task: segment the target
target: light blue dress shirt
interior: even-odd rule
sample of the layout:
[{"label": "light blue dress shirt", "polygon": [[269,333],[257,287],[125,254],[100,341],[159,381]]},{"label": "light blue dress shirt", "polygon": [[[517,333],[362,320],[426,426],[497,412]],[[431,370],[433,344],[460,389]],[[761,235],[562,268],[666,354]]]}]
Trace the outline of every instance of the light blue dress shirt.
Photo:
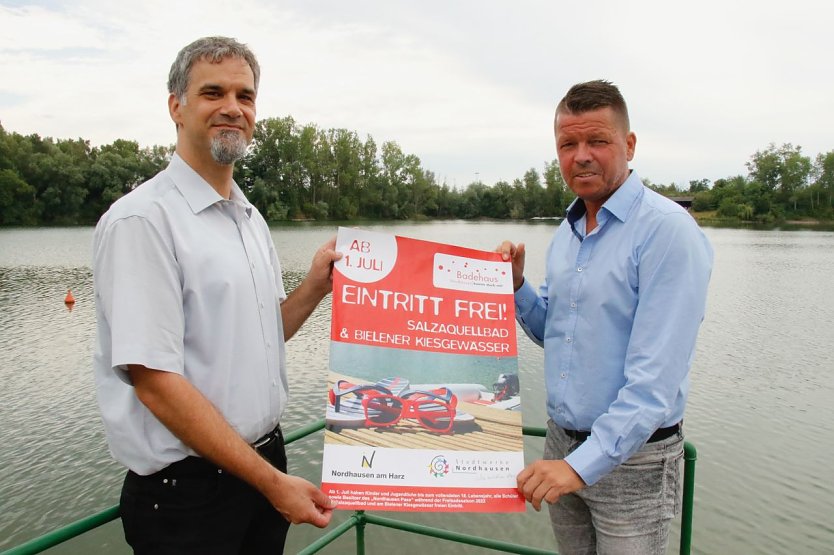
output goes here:
[{"label": "light blue dress shirt", "polygon": [[537,291],[526,280],[515,295],[517,319],[528,336],[545,349],[545,375],[548,415],[557,425],[572,430],[591,431],[591,436],[565,459],[589,486],[597,481],[640,449],[655,430],[682,421],[689,388],[688,375],[693,357],[698,329],[704,317],[707,289],[714,253],[702,231],[683,207],[645,187],[634,171],[603,205],[597,215],[597,227],[585,236],[585,205],[580,199],[572,202],[547,251],[545,281]]}]

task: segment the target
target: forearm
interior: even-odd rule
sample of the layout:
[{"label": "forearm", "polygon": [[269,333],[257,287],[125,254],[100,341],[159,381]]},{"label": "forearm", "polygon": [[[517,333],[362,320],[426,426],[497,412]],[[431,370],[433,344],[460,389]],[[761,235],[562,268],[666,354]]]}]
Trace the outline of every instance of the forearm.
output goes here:
[{"label": "forearm", "polygon": [[241,438],[209,400],[182,376],[178,374],[130,365],[130,375],[140,401],[177,437],[201,456],[245,481],[257,489],[264,491],[280,472],[272,466]]},{"label": "forearm", "polygon": [[317,288],[310,284],[309,280],[305,279],[296,289],[291,292],[281,305],[281,314],[285,340],[289,340],[296,333],[326,295],[330,291]]}]

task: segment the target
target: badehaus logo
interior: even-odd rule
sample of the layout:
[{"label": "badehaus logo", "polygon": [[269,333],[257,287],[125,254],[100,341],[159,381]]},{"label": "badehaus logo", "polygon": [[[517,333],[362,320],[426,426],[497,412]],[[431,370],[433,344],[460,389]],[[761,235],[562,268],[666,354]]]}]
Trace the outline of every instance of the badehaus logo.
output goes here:
[{"label": "badehaus logo", "polygon": [[440,253],[436,253],[434,257],[433,282],[434,287],[464,291],[486,293],[495,293],[512,294],[511,266],[509,262],[482,260]]},{"label": "badehaus logo", "polygon": [[503,477],[508,475],[511,471],[511,465],[509,460],[498,457],[462,457],[460,458],[455,458],[451,464],[451,473],[456,474],[473,474],[484,478]]}]

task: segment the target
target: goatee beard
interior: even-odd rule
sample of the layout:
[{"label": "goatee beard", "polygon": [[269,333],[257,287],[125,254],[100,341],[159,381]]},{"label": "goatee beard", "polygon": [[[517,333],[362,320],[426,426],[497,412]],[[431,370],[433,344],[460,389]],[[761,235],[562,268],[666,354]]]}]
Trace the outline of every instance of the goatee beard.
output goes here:
[{"label": "goatee beard", "polygon": [[230,130],[222,130],[211,139],[211,154],[214,161],[221,165],[232,165],[246,154],[248,144],[241,132]]}]

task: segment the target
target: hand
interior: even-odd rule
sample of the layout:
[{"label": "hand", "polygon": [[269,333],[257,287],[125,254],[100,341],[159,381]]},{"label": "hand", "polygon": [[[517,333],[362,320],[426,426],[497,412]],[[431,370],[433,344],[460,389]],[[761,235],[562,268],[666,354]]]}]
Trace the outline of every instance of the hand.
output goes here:
[{"label": "hand", "polygon": [[525,261],[525,246],[522,242],[516,245],[509,241],[504,241],[496,248],[495,252],[501,254],[504,261],[511,261],[512,265],[513,283],[514,290],[517,291],[522,285],[524,280],[523,273]]},{"label": "hand", "polygon": [[311,483],[301,478],[277,472],[277,479],[269,485],[273,486],[264,494],[278,511],[292,524],[308,523],[320,528],[326,527],[330,522],[336,504],[319,489]]},{"label": "hand", "polygon": [[307,276],[307,280],[316,292],[323,297],[332,290],[332,275],[333,263],[342,258],[342,253],[335,252],[336,238],[335,236],[317,250],[313,257],[310,269]]},{"label": "hand", "polygon": [[585,487],[584,481],[568,463],[563,460],[537,460],[525,468],[517,477],[517,483],[518,491],[532,504],[536,511],[540,511],[543,500],[550,504],[556,503],[561,496],[581,489]]}]

